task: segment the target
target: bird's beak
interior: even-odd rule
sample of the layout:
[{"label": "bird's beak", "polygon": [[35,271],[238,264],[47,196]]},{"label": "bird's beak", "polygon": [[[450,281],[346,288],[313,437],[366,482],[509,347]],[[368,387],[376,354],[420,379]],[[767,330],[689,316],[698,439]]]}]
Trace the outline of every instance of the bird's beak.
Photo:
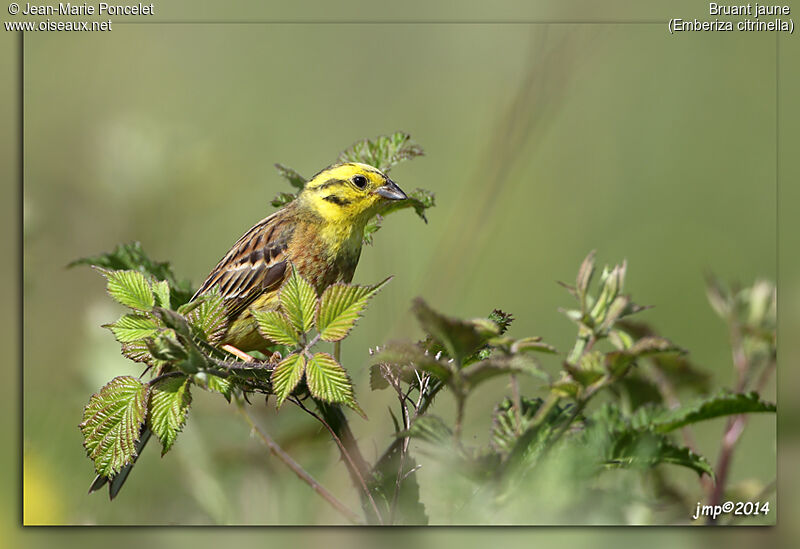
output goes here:
[{"label": "bird's beak", "polygon": [[403,200],[408,198],[407,196],[392,180],[388,179],[386,183],[382,186],[376,189],[374,192],[379,195],[387,199],[394,200]]}]

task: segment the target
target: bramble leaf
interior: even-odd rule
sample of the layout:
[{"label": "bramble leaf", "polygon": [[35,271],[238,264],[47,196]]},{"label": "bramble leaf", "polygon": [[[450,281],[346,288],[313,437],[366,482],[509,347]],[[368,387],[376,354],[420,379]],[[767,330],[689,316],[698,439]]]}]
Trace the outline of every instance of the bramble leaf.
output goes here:
[{"label": "bramble leaf", "polygon": [[391,278],[390,277],[373,286],[360,286],[356,285],[334,284],[325,289],[319,301],[316,316],[316,325],[322,339],[329,342],[339,341],[346,337],[355,324],[370,298],[374,296]]},{"label": "bramble leaf", "polygon": [[155,304],[154,296],[149,283],[141,272],[129,270],[125,271],[111,271],[101,270],[107,279],[107,291],[116,301],[131,308],[143,311],[150,311]]},{"label": "bramble leaf", "polygon": [[93,460],[97,474],[107,477],[112,477],[133,460],[136,453],[135,445],[146,417],[146,404],[149,390],[149,386],[130,376],[121,376],[115,378],[92,396],[84,409],[83,420],[80,426],[84,439],[84,444],[88,457]]},{"label": "bramble leaf", "polygon": [[296,198],[296,194],[281,192],[272,199],[271,204],[274,207],[278,208],[282,207],[291,202]]},{"label": "bramble leaf", "polygon": [[[412,343],[392,342],[379,349],[373,358],[373,366],[376,376],[380,376],[380,364],[387,364],[395,367],[397,375],[406,382],[411,382],[414,378],[413,369],[427,372],[443,382],[448,382],[453,372],[453,365]],[[389,384],[385,385],[376,379],[373,388],[385,388]]]},{"label": "bramble leaf", "polygon": [[280,175],[284,178],[295,188],[299,191],[305,187],[307,180],[295,170],[284,165],[277,163],[276,162],[275,167]]},{"label": "bramble leaf", "polygon": [[301,334],[308,332],[313,326],[317,297],[315,290],[307,280],[299,275],[296,270],[292,266],[292,272],[289,278],[282,286],[279,292],[279,297],[283,310],[297,331]]},{"label": "bramble leaf", "polygon": [[158,382],[152,387],[150,393],[148,423],[154,434],[158,437],[162,444],[162,457],[170,450],[184,425],[189,407],[192,400],[190,389],[191,383],[189,377],[169,377]]},{"label": "bramble leaf", "polygon": [[253,310],[253,315],[257,322],[259,331],[263,337],[277,344],[293,347],[299,344],[299,337],[292,323],[285,314],[279,311],[261,311]]},{"label": "bramble leaf", "polygon": [[[210,344],[215,345],[221,341],[227,329],[226,305],[216,286],[213,290],[201,296],[189,305],[193,305],[188,311],[184,313],[187,320],[194,330],[199,331],[201,336]],[[200,303],[194,306],[196,302]]]},{"label": "bramble leaf", "polygon": [[159,280],[152,283],[152,290],[156,299],[156,303],[155,304],[161,307],[170,308],[170,290],[168,282],[164,280]]},{"label": "bramble leaf", "polygon": [[449,356],[453,357],[459,364],[463,364],[464,359],[470,356],[482,346],[494,334],[488,333],[483,325],[476,325],[475,323],[444,315],[433,309],[420,297],[413,301],[412,310],[425,331],[442,344],[445,348]]},{"label": "bramble leaf", "polygon": [[424,154],[422,148],[411,140],[410,135],[404,132],[396,132],[387,136],[379,136],[373,140],[367,139],[358,141],[340,154],[338,158],[338,162],[358,162],[368,164],[375,167],[384,172],[388,172],[398,163]]},{"label": "bramble leaf", "polygon": [[432,414],[426,414],[415,419],[411,424],[408,430],[398,432],[395,436],[399,438],[407,437],[420,439],[433,444],[449,444],[452,440],[453,432],[440,417]]},{"label": "bramble leaf", "polygon": [[311,393],[315,397],[326,402],[344,403],[364,416],[363,412],[356,402],[353,392],[352,384],[346,371],[330,354],[318,352],[306,363],[306,382]]},{"label": "bramble leaf", "polygon": [[115,323],[103,325],[113,333],[118,342],[123,343],[128,343],[148,338],[153,337],[158,333],[159,329],[157,325],[152,319],[142,315],[132,314],[127,314],[122,317]]},{"label": "bramble leaf", "polygon": [[188,280],[184,279],[178,280],[172,271],[168,262],[159,262],[151,260],[144,251],[138,242],[117,245],[112,252],[108,252],[95,256],[78,259],[68,264],[70,268],[79,265],[88,265],[110,270],[134,270],[150,275],[157,280],[164,280],[168,282],[171,292],[172,305],[177,307],[189,301],[194,292]]},{"label": "bramble leaf", "polygon": [[521,373],[534,376],[549,382],[547,375],[532,358],[524,355],[514,355],[512,356],[501,356],[489,358],[472,364],[466,367],[462,371],[462,375],[464,380],[470,388],[474,388],[481,383],[493,377],[500,375],[512,373]]},{"label": "bramble leaf", "polygon": [[301,380],[306,367],[306,360],[303,354],[297,353],[288,356],[281,361],[273,370],[271,376],[272,387],[277,400],[276,407],[279,408],[287,397],[291,394]]}]

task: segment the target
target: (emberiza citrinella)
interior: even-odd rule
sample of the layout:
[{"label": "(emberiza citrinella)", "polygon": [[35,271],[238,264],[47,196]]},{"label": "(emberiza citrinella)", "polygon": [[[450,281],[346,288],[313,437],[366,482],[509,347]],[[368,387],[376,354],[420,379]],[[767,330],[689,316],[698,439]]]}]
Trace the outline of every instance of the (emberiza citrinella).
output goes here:
[{"label": "(emberiza citrinella)", "polygon": [[[242,236],[210,273],[191,300],[217,288],[226,304],[227,330],[221,344],[234,351],[265,350],[269,344],[259,333],[252,310],[273,310],[279,306],[278,290],[291,273],[290,263],[299,275],[307,279],[319,293],[333,283],[351,281],[360,256],[366,223],[389,201],[403,200],[408,197],[391,179],[374,167],[359,163],[343,163],[333,165],[316,174],[305,186],[294,201],[257,223]],[[112,479],[98,475],[88,491],[93,492],[108,483],[111,499],[117,495],[133,466],[131,462]],[[149,428],[144,427],[137,445],[136,457],[140,454],[152,434]]]},{"label": "(emberiza citrinella)", "polygon": [[358,163],[334,164],[316,174],[305,186],[294,201],[256,224],[239,239],[217,265],[200,287],[193,299],[216,287],[225,301],[228,320],[227,332],[222,342],[243,351],[264,349],[267,342],[259,334],[252,310],[271,310],[279,307],[278,290],[290,273],[289,263],[321,293],[330,284],[351,281],[360,256],[366,223],[389,201],[407,199],[406,194],[390,179],[375,167]]}]

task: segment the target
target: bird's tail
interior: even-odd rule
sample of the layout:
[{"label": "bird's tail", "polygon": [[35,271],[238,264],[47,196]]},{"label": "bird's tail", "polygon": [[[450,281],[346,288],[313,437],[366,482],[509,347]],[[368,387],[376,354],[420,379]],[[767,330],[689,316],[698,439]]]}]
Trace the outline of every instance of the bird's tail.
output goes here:
[{"label": "bird's tail", "polygon": [[141,453],[153,433],[145,424],[142,429],[140,437],[135,446],[135,453],[132,461],[128,465],[124,466],[118,474],[113,477],[108,477],[100,475],[96,476],[89,489],[89,493],[95,492],[107,484],[109,484],[109,496],[112,501],[121,489]]}]

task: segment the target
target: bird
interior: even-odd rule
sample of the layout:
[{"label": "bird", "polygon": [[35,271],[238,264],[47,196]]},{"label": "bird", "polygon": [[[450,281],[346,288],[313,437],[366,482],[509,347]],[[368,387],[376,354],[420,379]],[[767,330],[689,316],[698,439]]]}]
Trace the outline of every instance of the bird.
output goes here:
[{"label": "bird", "polygon": [[[218,346],[244,352],[267,350],[271,344],[260,335],[253,311],[269,311],[279,308],[278,290],[294,269],[312,285],[319,294],[332,283],[351,283],[361,252],[365,228],[369,220],[390,203],[408,198],[405,192],[383,172],[368,164],[353,162],[332,164],[313,176],[293,201],[255,224],[238,239],[212,270],[190,300],[194,301],[216,289],[224,301],[227,329]],[[108,483],[111,500],[117,495],[152,433],[145,424],[137,442],[134,460],[112,478],[98,475],[90,487],[90,494]]]},{"label": "bird", "polygon": [[267,311],[279,308],[278,290],[291,273],[290,265],[321,294],[326,287],[337,282],[351,282],[360,257],[366,224],[389,202],[407,199],[407,195],[386,175],[375,167],[361,163],[349,162],[329,166],[311,178],[295,200],[257,223],[240,238],[217,264],[193,296],[192,301],[217,288],[225,304],[228,328],[221,342],[243,351],[264,350],[269,343],[260,335],[252,311]]}]

